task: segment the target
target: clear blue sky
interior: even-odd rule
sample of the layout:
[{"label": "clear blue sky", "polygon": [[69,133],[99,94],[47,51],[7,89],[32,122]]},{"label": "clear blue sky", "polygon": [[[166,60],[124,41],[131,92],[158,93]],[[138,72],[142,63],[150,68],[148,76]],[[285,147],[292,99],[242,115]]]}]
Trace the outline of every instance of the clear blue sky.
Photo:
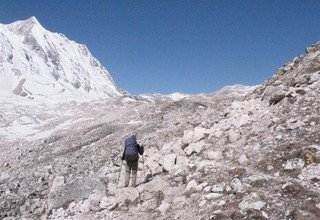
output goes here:
[{"label": "clear blue sky", "polygon": [[68,38],[87,45],[92,54],[107,68],[118,85],[133,94],[152,93],[158,92],[166,94],[173,92],[193,93],[212,92],[226,85],[239,84],[253,85],[261,83],[273,74],[275,70],[286,62],[303,53],[306,47],[320,40],[320,0],[279,0],[275,1],[267,0],[228,1],[214,0],[115,0],[0,0],[0,23],[9,23],[35,16],[45,28],[53,32],[59,32],[65,34]]}]

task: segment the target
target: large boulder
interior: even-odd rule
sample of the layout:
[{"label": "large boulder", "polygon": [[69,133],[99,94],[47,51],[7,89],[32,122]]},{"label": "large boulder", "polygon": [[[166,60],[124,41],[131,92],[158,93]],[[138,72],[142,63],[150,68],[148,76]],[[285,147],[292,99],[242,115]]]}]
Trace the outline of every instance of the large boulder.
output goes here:
[{"label": "large boulder", "polygon": [[116,203],[121,204],[131,204],[136,205],[139,201],[140,195],[139,190],[133,187],[125,187],[127,188],[118,189],[116,192],[115,199],[116,197]]},{"label": "large boulder", "polygon": [[[106,194],[106,186],[103,181],[94,177],[90,176],[85,178],[77,178],[70,182],[71,183],[62,184],[62,180],[55,178],[53,186],[50,190],[48,197],[48,210],[59,208],[66,204],[70,203],[73,201],[83,199],[89,197],[93,191],[99,192],[102,194]],[[59,186],[56,186],[57,181]]]},{"label": "large boulder", "polygon": [[143,190],[149,192],[163,191],[165,187],[169,186],[170,185],[159,176],[157,176],[153,178],[153,180],[143,185]]},{"label": "large boulder", "polygon": [[205,128],[200,127],[196,127],[192,132],[192,130],[188,130],[184,132],[184,135],[182,139],[182,143],[184,144],[188,144],[192,143],[197,142],[203,139],[210,134],[210,130]]}]

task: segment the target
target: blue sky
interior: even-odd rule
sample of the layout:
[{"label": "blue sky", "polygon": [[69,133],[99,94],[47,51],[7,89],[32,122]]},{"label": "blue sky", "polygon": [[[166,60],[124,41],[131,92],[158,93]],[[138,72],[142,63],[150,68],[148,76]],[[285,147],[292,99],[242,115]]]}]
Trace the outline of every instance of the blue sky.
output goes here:
[{"label": "blue sky", "polygon": [[281,66],[286,62],[303,53],[306,47],[320,40],[320,1],[314,0],[292,0],[288,1],[256,0],[239,1],[205,0],[105,0],[0,0],[0,23],[9,23],[35,16],[45,28],[53,32],[59,32],[65,34],[68,38],[87,45],[92,54],[108,69],[118,86],[124,88],[132,94],[153,93],[159,92],[165,94],[175,92],[192,93],[206,93],[213,92],[226,85],[240,84],[251,85],[260,84],[274,73]]}]

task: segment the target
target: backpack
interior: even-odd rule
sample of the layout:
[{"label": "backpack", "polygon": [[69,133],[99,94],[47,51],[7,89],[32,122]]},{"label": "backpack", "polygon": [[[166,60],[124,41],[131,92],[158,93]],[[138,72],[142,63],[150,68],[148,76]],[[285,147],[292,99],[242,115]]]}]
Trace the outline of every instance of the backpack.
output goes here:
[{"label": "backpack", "polygon": [[125,140],[125,149],[124,154],[125,160],[131,162],[135,162],[139,160],[139,146],[135,139],[131,137]]}]

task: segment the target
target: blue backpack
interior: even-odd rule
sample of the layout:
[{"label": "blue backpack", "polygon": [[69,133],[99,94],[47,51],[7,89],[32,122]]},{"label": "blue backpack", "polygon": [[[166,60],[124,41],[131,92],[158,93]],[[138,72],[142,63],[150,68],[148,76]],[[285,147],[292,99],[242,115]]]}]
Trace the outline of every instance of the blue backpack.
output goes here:
[{"label": "blue backpack", "polygon": [[135,162],[139,160],[139,145],[136,140],[132,137],[125,139],[125,149],[124,154],[125,160],[131,162]]}]

